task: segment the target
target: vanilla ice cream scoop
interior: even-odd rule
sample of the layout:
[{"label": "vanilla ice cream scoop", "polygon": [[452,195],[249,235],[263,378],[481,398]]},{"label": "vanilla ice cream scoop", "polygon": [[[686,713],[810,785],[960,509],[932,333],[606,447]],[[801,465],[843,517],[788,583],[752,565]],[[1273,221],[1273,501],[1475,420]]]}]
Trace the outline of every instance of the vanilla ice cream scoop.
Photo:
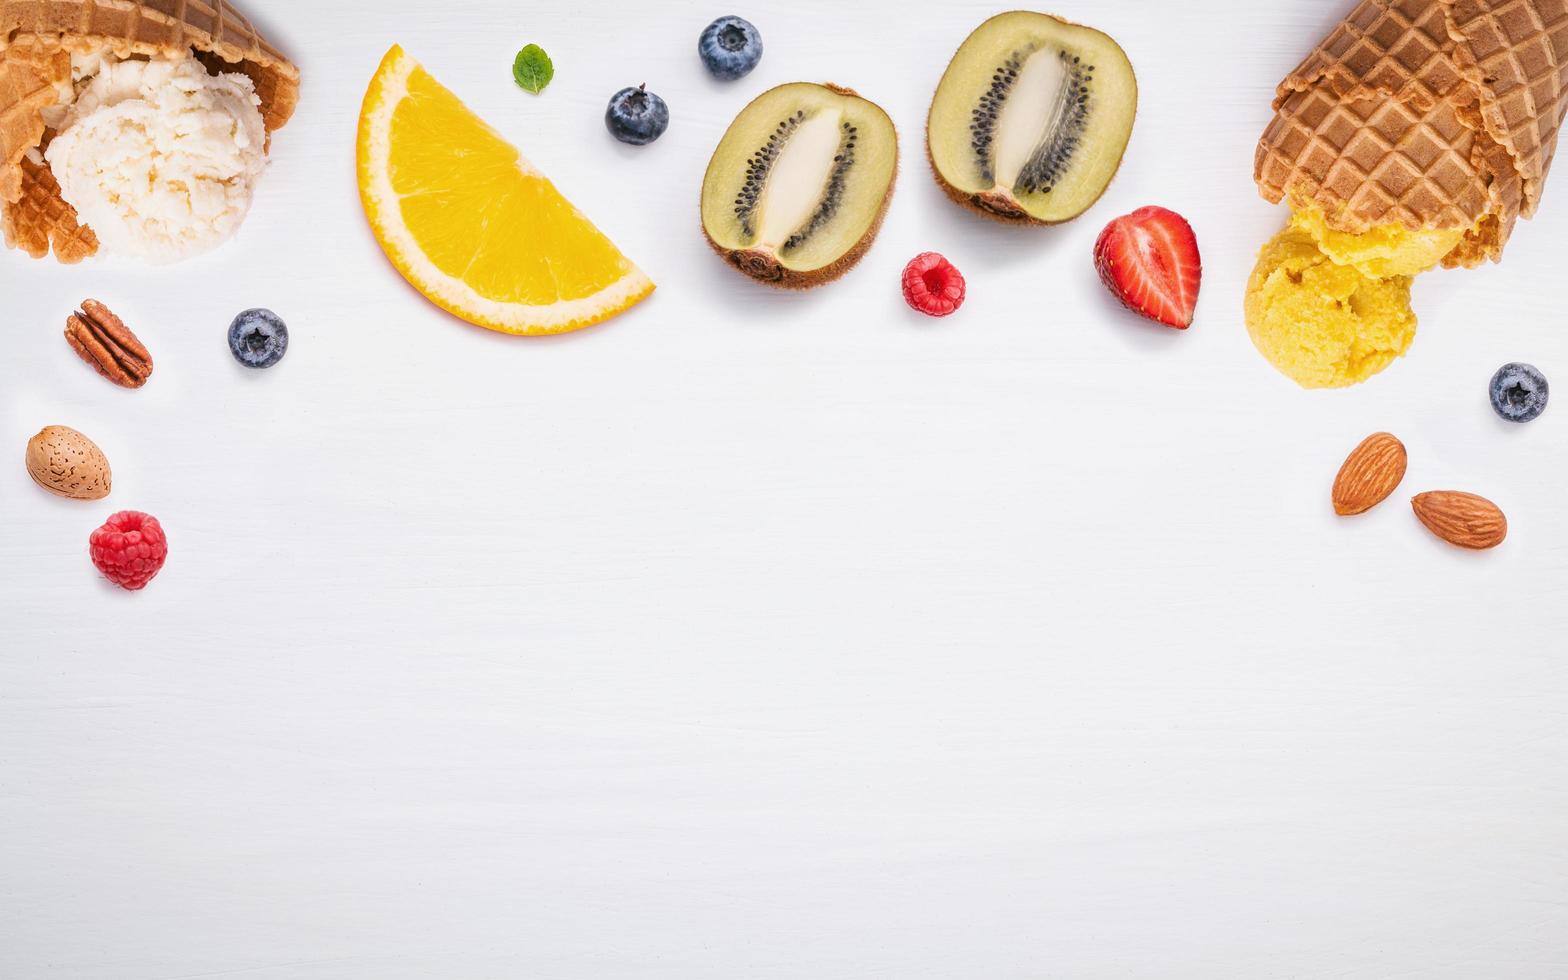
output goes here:
[{"label": "vanilla ice cream scoop", "polygon": [[44,154],[65,201],[75,208],[82,223],[92,228],[107,251],[155,262],[175,262],[209,250],[233,236],[249,210],[256,182],[265,167],[266,132],[252,80],[241,73],[212,75],[194,57],[172,60],[105,62],[81,87],[74,104],[58,108],[49,123],[57,132]]}]

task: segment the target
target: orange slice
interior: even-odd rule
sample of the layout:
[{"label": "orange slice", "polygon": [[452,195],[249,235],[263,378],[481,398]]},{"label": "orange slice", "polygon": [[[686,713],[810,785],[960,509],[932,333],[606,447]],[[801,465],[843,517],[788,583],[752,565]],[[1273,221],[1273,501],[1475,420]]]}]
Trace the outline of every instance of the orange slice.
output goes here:
[{"label": "orange slice", "polygon": [[379,244],[399,272],[432,302],[470,323],[514,334],[554,334],[579,329],[615,316],[650,295],[655,285],[518,151],[396,45],[386,55],[369,86],[360,115],[358,138],[358,181],[364,210]]}]

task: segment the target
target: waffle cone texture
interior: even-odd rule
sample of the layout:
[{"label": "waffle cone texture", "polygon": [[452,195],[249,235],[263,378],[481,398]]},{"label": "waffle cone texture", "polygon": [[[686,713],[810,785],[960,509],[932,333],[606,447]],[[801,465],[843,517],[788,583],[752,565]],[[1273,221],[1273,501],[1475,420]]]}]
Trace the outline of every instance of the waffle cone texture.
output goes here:
[{"label": "waffle cone texture", "polygon": [[1568,103],[1568,0],[1363,0],[1276,89],[1275,115],[1257,146],[1254,177],[1264,198],[1322,211],[1333,229],[1357,235],[1384,224],[1412,229],[1467,230],[1464,239],[1443,261],[1444,266],[1473,266],[1499,257],[1519,217],[1530,217],[1538,207]]},{"label": "waffle cone texture", "polygon": [[43,120],[43,110],[56,104],[61,87],[71,85],[71,54],[106,48],[119,57],[180,57],[192,52],[212,70],[244,73],[253,80],[268,134],[286,125],[299,100],[299,72],[227,0],[0,0],[0,220],[7,245],[43,259],[52,250],[59,262],[74,263],[97,253],[99,241],[90,229],[80,224],[48,169],[29,159],[29,152],[46,146],[50,135]]}]

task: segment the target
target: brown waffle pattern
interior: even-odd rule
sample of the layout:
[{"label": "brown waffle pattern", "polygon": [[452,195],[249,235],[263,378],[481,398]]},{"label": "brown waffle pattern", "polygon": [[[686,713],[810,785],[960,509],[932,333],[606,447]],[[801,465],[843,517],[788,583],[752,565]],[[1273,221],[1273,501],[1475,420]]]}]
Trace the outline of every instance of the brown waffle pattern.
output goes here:
[{"label": "brown waffle pattern", "polygon": [[78,261],[97,252],[97,237],[78,223],[76,214],[59,196],[59,187],[47,169],[26,162],[27,151],[41,147],[47,138],[40,110],[55,103],[58,82],[69,77],[69,52],[107,48],[119,56],[178,56],[194,51],[211,70],[241,71],[253,80],[268,134],[286,125],[298,103],[299,70],[279,52],[226,0],[0,0],[0,218],[8,246],[21,248],[38,257],[47,256],[51,243],[60,262]]},{"label": "brown waffle pattern", "polygon": [[1568,55],[1568,0],[1363,0],[1279,87],[1275,115],[1258,146],[1254,176],[1267,199],[1322,209],[1336,228],[1356,234],[1390,222],[1413,228],[1469,228],[1466,239],[1444,262],[1449,265],[1471,265],[1499,256],[1517,218],[1533,211],[1568,100],[1564,55]]},{"label": "brown waffle pattern", "polygon": [[57,261],[63,264],[75,264],[97,253],[99,242],[92,230],[79,222],[77,212],[62,199],[59,186],[49,168],[24,158],[21,164],[23,194],[19,200],[5,207],[3,218],[5,239],[8,247],[21,249],[35,258],[46,258],[52,246]]},{"label": "brown waffle pattern", "polygon": [[1568,0],[1459,0],[1452,5],[1452,30],[1458,41],[1455,54],[1458,64],[1481,93],[1482,122],[1513,158],[1524,182],[1524,215],[1534,214],[1557,146],[1558,133],[1568,108]]},{"label": "brown waffle pattern", "polygon": [[69,56],[57,48],[46,48],[33,44],[17,44],[0,54],[0,201],[14,200],[21,195],[21,172],[19,164],[28,149],[39,145],[43,140],[45,128],[40,111],[57,102],[59,85],[69,80],[70,70]]}]

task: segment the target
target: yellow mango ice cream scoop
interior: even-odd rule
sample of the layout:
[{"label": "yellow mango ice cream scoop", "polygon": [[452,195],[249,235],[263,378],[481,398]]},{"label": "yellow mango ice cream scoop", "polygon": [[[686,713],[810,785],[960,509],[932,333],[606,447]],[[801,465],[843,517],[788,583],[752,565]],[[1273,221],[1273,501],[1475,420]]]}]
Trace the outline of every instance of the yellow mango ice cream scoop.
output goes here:
[{"label": "yellow mango ice cream scoop", "polygon": [[1254,345],[1274,366],[1306,388],[1345,387],[1368,379],[1402,356],[1413,342],[1417,321],[1410,304],[1413,277],[1437,266],[1460,268],[1498,260],[1517,220],[1535,213],[1568,102],[1568,33],[1551,28],[1568,20],[1568,0],[1363,0],[1278,87],[1274,115],[1257,148],[1254,177],[1263,197],[1292,207],[1292,221],[1261,251],[1245,297],[1246,323]]},{"label": "yellow mango ice cream scoop", "polygon": [[1415,336],[1416,319],[1410,308],[1411,276],[1400,275],[1381,278],[1370,277],[1351,264],[1342,264],[1322,251],[1310,235],[1292,224],[1264,247],[1248,285],[1245,304],[1247,325],[1254,344],[1273,365],[1306,388],[1342,387],[1358,383],[1381,371],[1407,350]]}]

